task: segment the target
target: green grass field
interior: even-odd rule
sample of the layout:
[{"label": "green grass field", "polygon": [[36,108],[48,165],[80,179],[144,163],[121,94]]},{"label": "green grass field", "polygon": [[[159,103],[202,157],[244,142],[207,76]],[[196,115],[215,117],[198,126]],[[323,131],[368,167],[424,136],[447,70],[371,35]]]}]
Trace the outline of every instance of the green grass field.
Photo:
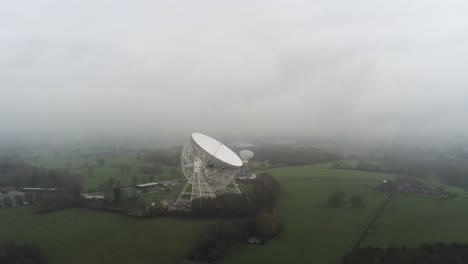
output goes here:
[{"label": "green grass field", "polygon": [[392,198],[392,199],[376,223],[373,231],[368,234],[363,246],[379,246],[383,247],[394,246],[417,246],[422,243],[447,242],[468,242],[468,234],[464,232],[468,221],[468,199],[458,198],[447,201],[442,201],[398,194]]},{"label": "green grass field", "polygon": [[220,220],[207,220],[174,218],[136,219],[115,214],[79,209],[67,210],[45,215],[36,215],[32,213],[32,207],[21,207],[23,208],[0,209],[0,240],[13,240],[17,242],[34,243],[40,244],[46,251],[51,264],[80,264],[84,263],[91,264],[105,264],[164,263],[179,263],[192,247],[200,233],[204,231],[207,225]]},{"label": "green grass field", "polygon": [[[273,169],[269,172],[278,178],[282,188],[282,193],[275,214],[284,222],[285,228],[279,236],[261,246],[241,244],[235,246],[221,262],[227,264],[236,263],[340,263],[342,256],[350,250],[360,235],[379,205],[383,202],[387,194],[373,190],[370,185],[381,179],[392,179],[393,175],[366,172],[330,169],[328,164],[322,165]],[[326,206],[328,194],[336,190],[342,190],[349,196],[355,194],[361,194],[365,200],[365,207],[358,209],[347,208],[331,209]]]}]

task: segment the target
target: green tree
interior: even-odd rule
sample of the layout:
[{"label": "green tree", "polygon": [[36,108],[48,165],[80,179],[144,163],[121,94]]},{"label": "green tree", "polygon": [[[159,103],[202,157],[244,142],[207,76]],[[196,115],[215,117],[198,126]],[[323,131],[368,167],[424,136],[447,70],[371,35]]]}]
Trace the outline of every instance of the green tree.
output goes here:
[{"label": "green tree", "polygon": [[272,215],[264,212],[260,212],[257,216],[255,220],[255,229],[258,234],[265,238],[269,238],[273,237],[280,232],[282,226],[278,219],[277,219]]},{"label": "green tree", "polygon": [[115,184],[115,180],[112,176],[110,179],[109,177],[107,184],[109,188],[112,188]]},{"label": "green tree", "polygon": [[116,204],[120,204],[121,200],[121,191],[119,187],[114,187],[113,190],[113,202]]},{"label": "green tree", "polygon": [[139,176],[138,175],[134,175],[131,177],[131,181],[132,185],[134,185],[138,184],[139,180]]},{"label": "green tree", "polygon": [[363,206],[363,197],[359,195],[354,195],[350,197],[349,201],[352,207],[355,208],[359,208]]},{"label": "green tree", "polygon": [[340,191],[336,191],[331,193],[330,192],[328,199],[328,206],[332,208],[338,208],[343,207],[345,200],[345,196],[344,192]]}]

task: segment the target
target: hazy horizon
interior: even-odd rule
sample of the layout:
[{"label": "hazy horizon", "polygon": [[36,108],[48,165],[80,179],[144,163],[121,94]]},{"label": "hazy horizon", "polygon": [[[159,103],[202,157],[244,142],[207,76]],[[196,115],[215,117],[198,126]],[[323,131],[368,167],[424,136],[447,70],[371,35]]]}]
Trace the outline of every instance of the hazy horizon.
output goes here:
[{"label": "hazy horizon", "polygon": [[181,138],[194,131],[217,135],[248,137],[275,136],[337,138],[358,138],[362,140],[457,141],[467,140],[468,116],[468,94],[465,63],[468,59],[468,3],[461,1],[362,1],[239,1],[229,2],[209,1],[93,1],[6,1],[0,10],[0,99],[0,135],[4,140],[31,138],[43,139],[154,138],[159,136]]}]

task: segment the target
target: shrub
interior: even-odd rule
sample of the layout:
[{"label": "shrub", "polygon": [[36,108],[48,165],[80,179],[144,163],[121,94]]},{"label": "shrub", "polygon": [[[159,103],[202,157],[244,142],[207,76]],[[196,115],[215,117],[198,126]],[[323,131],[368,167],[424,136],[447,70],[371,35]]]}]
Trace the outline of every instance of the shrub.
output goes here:
[{"label": "shrub", "polygon": [[343,207],[344,203],[345,196],[344,192],[340,191],[336,191],[331,193],[330,192],[328,199],[328,206],[332,208],[338,208]]}]

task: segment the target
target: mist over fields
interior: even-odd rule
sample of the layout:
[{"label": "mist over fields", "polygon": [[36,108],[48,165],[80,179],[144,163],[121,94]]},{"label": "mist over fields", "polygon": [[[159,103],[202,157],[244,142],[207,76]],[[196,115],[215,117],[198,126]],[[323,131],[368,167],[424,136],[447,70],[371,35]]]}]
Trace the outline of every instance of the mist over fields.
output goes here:
[{"label": "mist over fields", "polygon": [[468,117],[466,63],[468,59],[468,3],[461,1],[360,1],[239,1],[223,2],[211,1],[142,1],[135,2],[113,1],[6,1],[0,11],[0,140],[7,143],[16,140],[82,140],[115,139],[182,140],[191,132],[198,131],[230,138],[271,136],[336,138],[385,141],[430,142],[457,142],[467,139]]}]

